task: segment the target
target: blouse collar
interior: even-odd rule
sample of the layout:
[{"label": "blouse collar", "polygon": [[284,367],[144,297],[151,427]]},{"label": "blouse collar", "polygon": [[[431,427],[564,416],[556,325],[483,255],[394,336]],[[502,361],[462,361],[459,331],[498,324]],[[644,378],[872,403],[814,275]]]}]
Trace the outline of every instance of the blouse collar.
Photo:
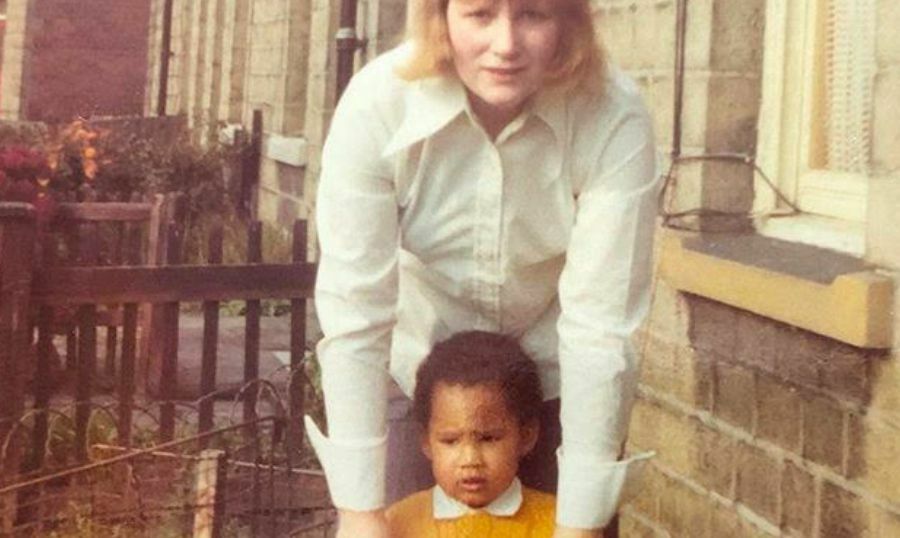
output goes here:
[{"label": "blouse collar", "polygon": [[483,508],[474,509],[448,495],[438,484],[433,487],[433,514],[435,519],[455,519],[470,513],[482,511],[494,516],[503,517],[510,517],[517,513],[523,501],[522,485],[518,478],[514,478],[509,487],[493,501]]}]

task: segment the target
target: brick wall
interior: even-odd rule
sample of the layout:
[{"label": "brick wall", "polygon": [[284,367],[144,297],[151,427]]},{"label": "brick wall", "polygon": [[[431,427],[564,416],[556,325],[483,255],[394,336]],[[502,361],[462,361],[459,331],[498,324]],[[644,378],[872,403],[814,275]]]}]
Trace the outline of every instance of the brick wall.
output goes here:
[{"label": "brick wall", "polygon": [[119,0],[37,0],[33,2],[28,31],[31,37],[25,60],[26,66],[22,92],[24,119],[66,121],[77,115],[121,115],[142,113],[146,78],[149,0],[133,0],[126,2]]}]

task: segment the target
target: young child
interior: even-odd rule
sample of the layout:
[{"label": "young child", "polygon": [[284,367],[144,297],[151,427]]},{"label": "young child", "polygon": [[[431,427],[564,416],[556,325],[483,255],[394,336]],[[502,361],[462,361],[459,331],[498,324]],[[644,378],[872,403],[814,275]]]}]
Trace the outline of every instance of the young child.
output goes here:
[{"label": "young child", "polygon": [[517,475],[520,459],[533,448],[537,439],[542,393],[536,366],[513,339],[498,334],[469,330],[437,344],[418,370],[413,405],[415,416],[423,428],[422,449],[430,461],[436,484],[433,488],[413,494],[388,508],[387,517],[391,538],[477,537],[482,538],[551,538],[554,528],[555,496],[522,487]]}]

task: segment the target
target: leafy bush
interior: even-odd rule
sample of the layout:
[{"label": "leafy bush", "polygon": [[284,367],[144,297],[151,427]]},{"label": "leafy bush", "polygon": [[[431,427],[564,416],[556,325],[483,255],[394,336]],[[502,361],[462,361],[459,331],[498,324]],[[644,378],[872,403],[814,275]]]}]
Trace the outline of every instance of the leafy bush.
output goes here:
[{"label": "leafy bush", "polygon": [[156,119],[93,123],[83,119],[61,126],[40,127],[33,124],[0,124],[0,199],[35,202],[43,196],[55,201],[131,201],[144,199],[155,193],[180,193],[183,197],[187,230],[197,221],[234,214],[235,185],[227,183],[225,169],[236,163],[244,147],[227,147],[213,142],[199,144],[191,140],[189,133],[176,118],[161,124],[155,131],[139,127],[142,121],[148,122]]}]

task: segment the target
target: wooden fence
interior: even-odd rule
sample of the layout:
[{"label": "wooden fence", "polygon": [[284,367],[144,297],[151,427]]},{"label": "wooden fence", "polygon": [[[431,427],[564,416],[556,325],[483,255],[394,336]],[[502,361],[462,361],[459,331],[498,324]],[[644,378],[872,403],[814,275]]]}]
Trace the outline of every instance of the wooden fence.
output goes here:
[{"label": "wooden fence", "polygon": [[[261,299],[290,299],[290,368],[287,412],[288,443],[302,440],[303,376],[293,375],[300,371],[306,344],[307,299],[312,296],[315,266],[307,262],[307,223],[297,220],[293,230],[293,260],[289,263],[266,263],[262,258],[262,227],[257,221],[249,224],[247,262],[239,265],[222,265],[222,229],[212,232],[208,245],[208,265],[182,265],[180,244],[184,233],[161,204],[81,204],[62,208],[62,221],[67,223],[58,235],[39,233],[32,208],[26,204],[0,203],[0,432],[2,446],[0,490],[18,476],[37,476],[44,465],[52,391],[51,381],[55,349],[54,338],[63,328],[68,337],[66,366],[74,370],[74,443],[80,463],[88,460],[88,427],[97,392],[95,385],[98,363],[98,326],[107,326],[106,373],[115,372],[115,413],[118,444],[127,450],[132,446],[135,399],[142,374],[157,378],[158,443],[170,442],[175,435],[179,316],[183,302],[201,302],[204,319],[197,430],[199,436],[214,429],[213,411],[218,355],[219,301],[236,300],[246,301],[243,406],[243,420],[251,426],[257,418],[257,390],[251,390],[259,377]],[[159,364],[141,365],[141,343],[158,343]],[[141,310],[152,304],[158,312],[158,326],[142,322]],[[112,226],[114,240],[101,245],[100,223]],[[21,434],[23,416],[31,416],[27,435]],[[69,257],[69,262],[61,262],[60,249]],[[142,256],[126,255],[143,250]]]}]

